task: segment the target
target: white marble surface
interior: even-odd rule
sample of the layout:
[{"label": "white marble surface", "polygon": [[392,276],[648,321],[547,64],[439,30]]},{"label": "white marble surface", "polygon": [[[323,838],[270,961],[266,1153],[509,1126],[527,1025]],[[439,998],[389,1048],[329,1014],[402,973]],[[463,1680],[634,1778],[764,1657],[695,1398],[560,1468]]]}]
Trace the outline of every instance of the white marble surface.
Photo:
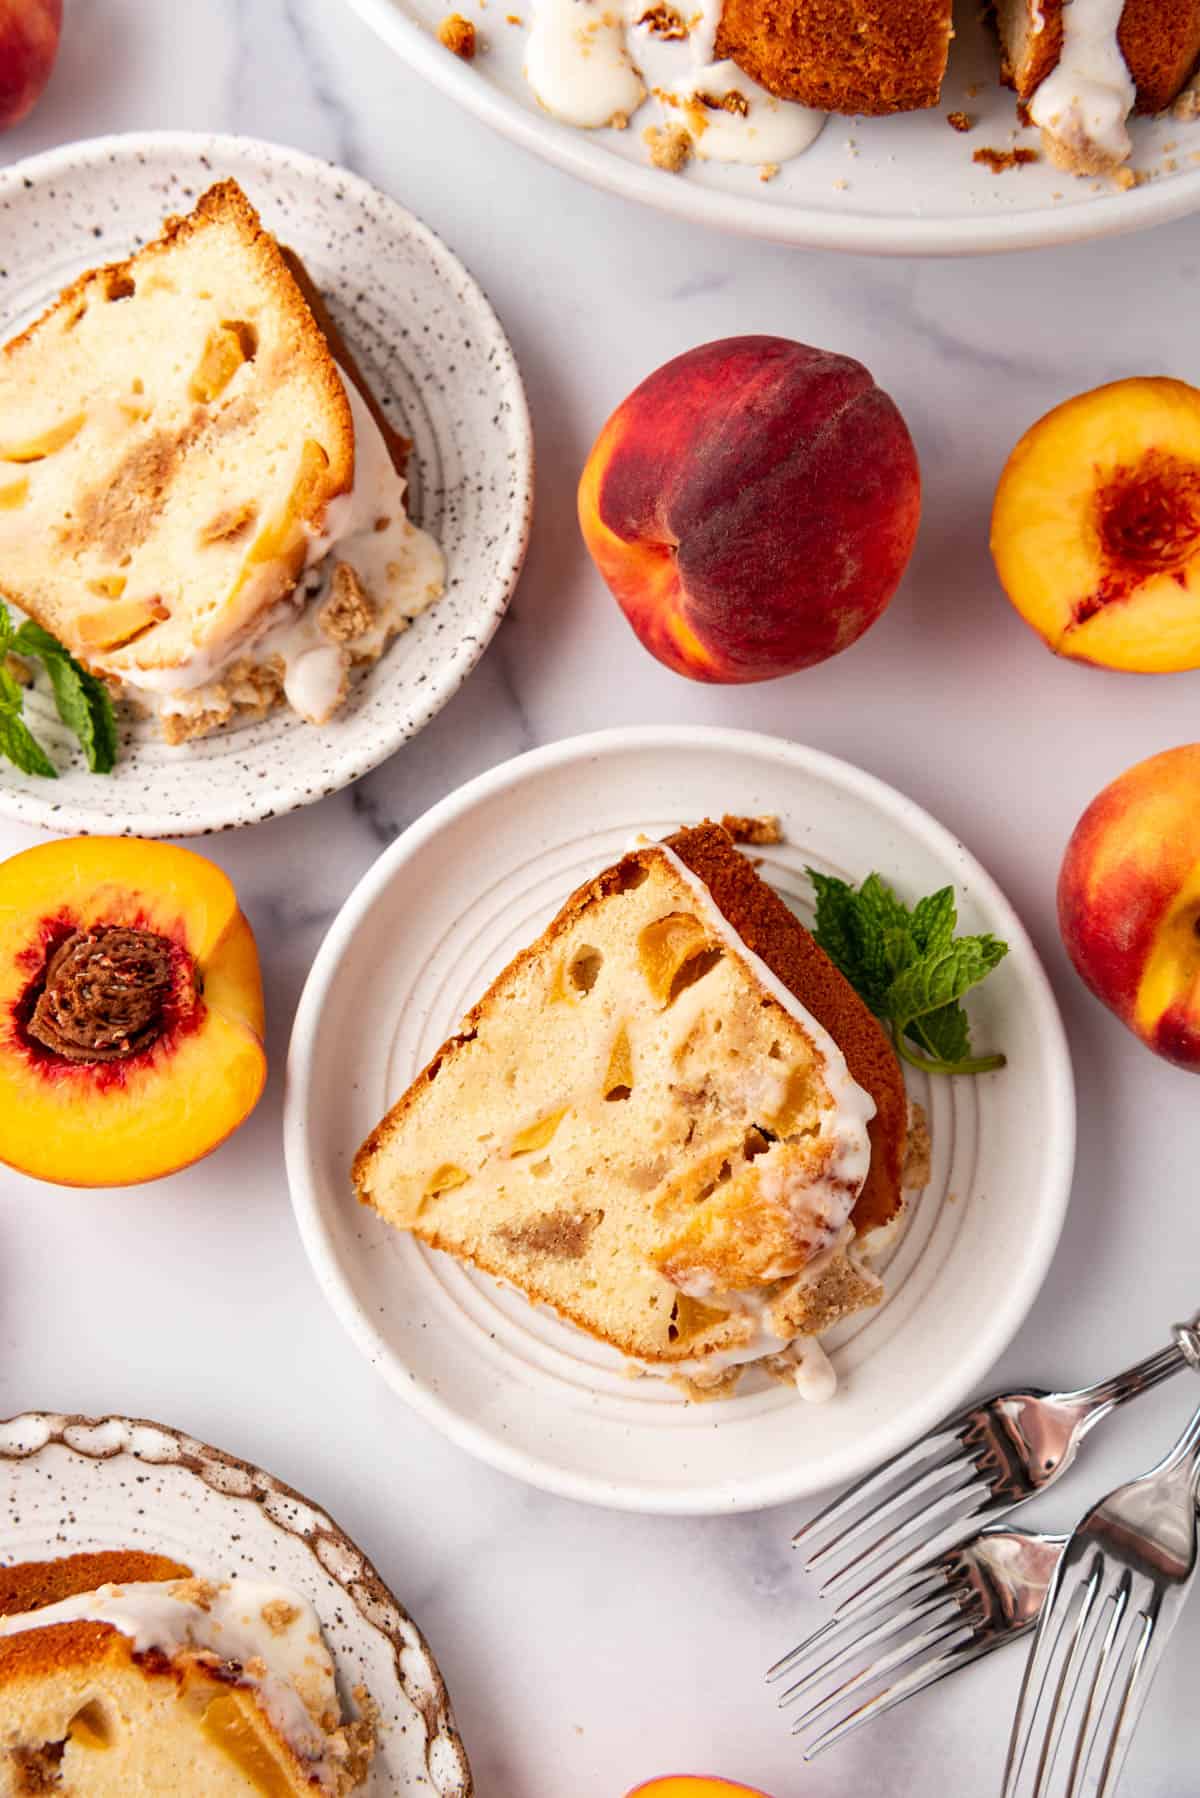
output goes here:
[{"label": "white marble surface", "polygon": [[[356,789],[305,812],[205,845],[237,881],[265,952],[272,1083],[252,1122],[211,1161],[159,1185],[121,1194],[59,1192],[0,1174],[0,1415],[33,1406],[157,1416],[259,1462],[320,1499],[359,1538],[429,1633],[453,1693],[482,1798],[617,1798],[637,1780],[670,1770],[720,1770],[786,1798],[915,1798],[936,1786],[963,1798],[996,1792],[1020,1651],[962,1675],[805,1769],[760,1682],[762,1669],[814,1618],[787,1547],[801,1508],[729,1520],[672,1521],[603,1514],[540,1495],[473,1463],[407,1411],[362,1362],[319,1298],[292,1225],[279,1146],[280,1083],[292,1009],[315,945],[349,887],[396,831],[464,778],[528,746],[599,725],[682,719],[759,726],[846,756],[903,788],[954,828],[1006,887],[1041,947],[1065,1012],[1078,1074],[1081,1136],[1075,1199],[1057,1265],[997,1379],[1070,1382],[1106,1373],[1158,1344],[1171,1318],[1200,1305],[1199,1088],[1143,1051],[1084,993],[1064,961],[1052,918],[1056,864],[1075,817],[1099,786],[1138,757],[1200,735],[1200,674],[1135,679],[1054,662],[1016,619],[996,588],[986,550],[987,506],[1006,449],[1030,420],[1065,394],[1129,372],[1195,376],[1200,219],[1141,238],[1002,260],[886,263],[757,247],[692,230],[575,185],[494,138],[390,60],[339,0],[69,0],[61,65],[36,115],[0,142],[0,161],[99,132],[155,127],[226,129],[283,140],[349,163],[428,218],[478,274],[507,325],[530,386],[541,468],[533,551],[510,618],[470,684],[420,738]],[[584,555],[574,522],[573,481],[603,416],[641,376],[686,345],[747,329],[786,333],[862,357],[905,408],[925,464],[926,512],[913,569],[887,616],[862,644],[821,670],[757,689],[702,689],[664,672],[637,647]],[[1124,1787],[1132,1798],[1184,1798],[1200,1789],[1200,1717],[1192,1697],[1200,1601],[1185,1618],[1147,1714]],[[1115,1422],[1039,1515],[1068,1526],[1096,1493],[1150,1461],[1183,1423],[1191,1393],[1178,1382]],[[2,854],[34,837],[0,825]]]}]

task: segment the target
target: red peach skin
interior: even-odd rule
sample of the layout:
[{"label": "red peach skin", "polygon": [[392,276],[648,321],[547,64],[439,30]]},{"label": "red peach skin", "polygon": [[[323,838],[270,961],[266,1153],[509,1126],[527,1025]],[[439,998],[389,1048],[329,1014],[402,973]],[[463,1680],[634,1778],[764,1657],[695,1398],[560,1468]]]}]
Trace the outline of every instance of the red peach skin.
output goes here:
[{"label": "red peach skin", "polygon": [[48,80],[56,57],[62,20],[62,0],[0,0],[0,131],[14,125],[26,116],[40,96]]},{"label": "red peach skin", "polygon": [[746,336],[709,343],[673,359],[637,387],[604,426],[589,456],[579,488],[579,520],[589,551],[643,644],[670,668],[698,680],[733,683],[763,680],[812,666],[848,647],[880,616],[896,589],[913,547],[921,506],[917,455],[899,410],[858,361],[772,336]]},{"label": "red peach skin", "polygon": [[1153,1051],[1188,1071],[1200,1072],[1200,743],[1167,750],[1129,769],[1095,798],[1079,821],[1067,847],[1058,883],[1058,913],[1062,939],[1074,966],[1089,988]]},{"label": "red peach skin", "polygon": [[635,1787],[626,1798],[768,1798],[760,1790],[714,1777],[675,1775],[652,1780]]}]

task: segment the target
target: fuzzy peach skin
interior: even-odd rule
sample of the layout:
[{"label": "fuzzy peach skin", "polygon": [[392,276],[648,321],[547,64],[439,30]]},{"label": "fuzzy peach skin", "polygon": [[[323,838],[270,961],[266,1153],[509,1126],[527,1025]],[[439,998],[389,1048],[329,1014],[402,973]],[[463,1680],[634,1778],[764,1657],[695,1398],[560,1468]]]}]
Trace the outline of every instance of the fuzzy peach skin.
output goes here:
[{"label": "fuzzy peach skin", "polygon": [[1057,655],[1122,671],[1166,672],[1200,667],[1200,389],[1170,378],[1138,377],[1110,383],[1066,401],[1034,424],[1014,448],[997,486],[990,541],[999,580],[1015,609]]},{"label": "fuzzy peach skin", "polygon": [[0,131],[13,126],[26,116],[40,96],[48,81],[57,53],[62,21],[62,0],[0,0]]},{"label": "fuzzy peach skin", "polygon": [[[41,844],[0,864],[0,1160],[39,1179],[81,1186],[128,1185],[173,1172],[212,1150],[248,1116],[261,1094],[266,1072],[262,986],[254,938],[227,876],[204,857],[172,845],[135,839],[75,838]],[[172,981],[152,1035],[137,1038],[127,1059],[68,1059],[39,1039],[30,1025],[55,951],[82,933],[117,929],[144,932],[166,946]]]},{"label": "fuzzy peach skin", "polygon": [[1078,822],[1065,853],[1058,884],[1058,914],[1063,941],[1077,971],[1094,994],[1153,1051],[1189,1071],[1200,1072],[1200,743],[1165,751],[1127,770],[1096,797]]},{"label": "fuzzy peach skin", "polygon": [[714,1777],[674,1775],[652,1780],[635,1787],[626,1798],[768,1798],[760,1790]]},{"label": "fuzzy peach skin", "polygon": [[705,344],[666,363],[633,391],[604,426],[587,460],[578,491],[579,522],[590,554],[644,646],[669,668],[700,681],[732,683],[768,679],[817,664],[850,645],[882,614],[898,584],[912,551],[920,513],[920,476],[914,445],[898,409],[858,361],[778,337],[744,336]]}]

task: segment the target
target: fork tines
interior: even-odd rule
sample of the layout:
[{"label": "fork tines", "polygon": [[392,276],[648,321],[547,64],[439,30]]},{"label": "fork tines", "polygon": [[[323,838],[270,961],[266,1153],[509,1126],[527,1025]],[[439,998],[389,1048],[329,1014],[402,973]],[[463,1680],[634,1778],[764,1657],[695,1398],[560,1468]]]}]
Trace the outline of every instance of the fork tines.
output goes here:
[{"label": "fork tines", "polygon": [[[1152,1644],[1160,1601],[1152,1579],[1126,1565],[1110,1563],[1099,1548],[1081,1543],[1082,1552],[1065,1557],[1051,1609],[1038,1632],[1022,1686],[1005,1769],[1003,1798],[1025,1793],[1038,1798],[1054,1789],[1072,1798],[1086,1793],[1102,1797],[1114,1789],[1153,1669]],[[1062,1778],[1052,1786],[1065,1741],[1074,1743],[1069,1764],[1061,1768]],[[1030,1744],[1041,1740],[1035,1759]]]},{"label": "fork tines", "polygon": [[[967,1436],[972,1413],[955,1419],[854,1486],[802,1528],[793,1543],[806,1551],[806,1570],[823,1576],[821,1593],[837,1597],[840,1611],[851,1612],[914,1569],[972,1533],[989,1512],[1002,1508],[995,1500],[988,1468]],[[887,1550],[894,1555],[882,1568],[873,1566]]]},{"label": "fork tines", "polygon": [[770,1683],[795,1675],[778,1700],[781,1709],[807,1694],[811,1701],[793,1723],[793,1734],[808,1737],[802,1752],[808,1761],[868,1721],[985,1651],[962,1597],[949,1582],[944,1563],[924,1567],[867,1612],[850,1620],[837,1615],[773,1666],[766,1677]]}]

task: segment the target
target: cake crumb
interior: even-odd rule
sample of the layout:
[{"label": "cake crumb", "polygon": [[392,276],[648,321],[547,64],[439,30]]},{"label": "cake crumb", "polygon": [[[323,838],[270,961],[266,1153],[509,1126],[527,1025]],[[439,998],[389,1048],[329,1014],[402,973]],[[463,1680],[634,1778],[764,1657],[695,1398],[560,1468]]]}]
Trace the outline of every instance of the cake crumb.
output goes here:
[{"label": "cake crumb", "polygon": [[347,644],[365,635],[376,622],[375,609],[355,570],[348,563],[336,562],[333,569],[330,595],[317,612],[317,623],[320,634],[334,644]]},{"label": "cake crumb", "polygon": [[629,115],[622,111],[616,111],[611,117],[609,121],[609,127],[616,130],[624,130],[628,128],[629,122]]},{"label": "cake crumb", "polygon": [[749,111],[749,99],[738,90],[732,89],[720,96],[704,91],[697,91],[695,97],[701,106],[713,111],[722,110],[735,116],[746,117]]},{"label": "cake crumb", "polygon": [[664,0],[657,0],[657,3],[644,10],[636,20],[636,24],[645,27],[650,34],[665,41],[681,40],[689,36],[689,27],[679,12]]},{"label": "cake crumb", "polygon": [[759,170],[759,182],[769,182],[780,174],[780,165],[776,163],[764,163]]},{"label": "cake crumb", "polygon": [[784,839],[778,815],[772,814],[749,816],[726,814],[721,819],[722,826],[736,843],[761,847],[781,844]]},{"label": "cake crumb", "polygon": [[1178,96],[1171,109],[1171,117],[1183,123],[1200,118],[1200,75]]},{"label": "cake crumb", "polygon": [[954,131],[961,133],[965,133],[971,130],[973,122],[969,115],[963,111],[952,111],[947,116],[947,121]]},{"label": "cake crumb", "polygon": [[901,1182],[903,1190],[920,1190],[929,1184],[931,1173],[932,1148],[930,1131],[926,1111],[920,1103],[911,1100],[909,1107],[908,1128]]},{"label": "cake crumb", "polygon": [[838,178],[833,181],[832,185],[835,191],[847,191],[849,188],[849,182],[844,178]]},{"label": "cake crumb", "polygon": [[992,173],[997,175],[1015,167],[1022,167],[1040,160],[1038,152],[1032,149],[1019,147],[1005,150],[1000,150],[993,147],[980,147],[973,152],[972,160],[987,167]]},{"label": "cake crumb", "polygon": [[686,129],[676,126],[666,126],[662,128],[650,127],[643,132],[643,140],[649,149],[651,162],[654,166],[672,173],[680,172],[687,164],[691,157],[693,148],[692,138]]},{"label": "cake crumb", "polygon": [[506,22],[511,25],[519,27],[523,25],[523,20],[521,16],[514,13],[506,14]]},{"label": "cake crumb", "polygon": [[262,1606],[261,1615],[271,1633],[278,1635],[285,1633],[300,1616],[298,1607],[281,1598],[270,1600]]},{"label": "cake crumb", "polygon": [[967,86],[966,90],[966,96],[970,99],[976,99],[982,90],[980,83],[972,83]]},{"label": "cake crumb", "polygon": [[209,1611],[218,1594],[218,1587],[210,1581],[196,1577],[175,1581],[169,1588],[170,1596],[181,1603],[194,1605],[205,1612]]},{"label": "cake crumb", "polygon": [[437,29],[438,41],[460,59],[469,62],[475,58],[477,47],[477,38],[475,25],[459,13],[451,13],[444,18]]}]

